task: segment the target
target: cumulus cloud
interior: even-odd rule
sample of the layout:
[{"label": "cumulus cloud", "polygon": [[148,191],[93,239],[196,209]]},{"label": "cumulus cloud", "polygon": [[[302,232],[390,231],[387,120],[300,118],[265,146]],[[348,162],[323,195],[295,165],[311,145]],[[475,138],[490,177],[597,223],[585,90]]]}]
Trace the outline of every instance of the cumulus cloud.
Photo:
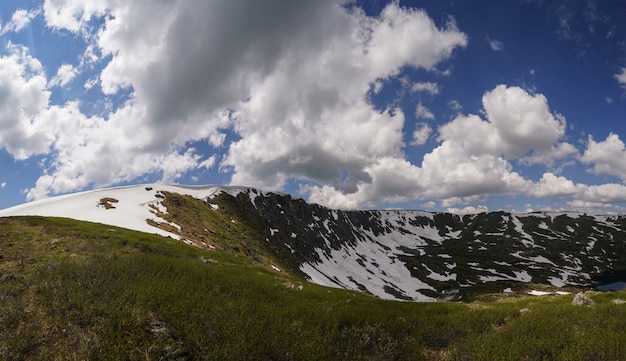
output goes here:
[{"label": "cumulus cloud", "polygon": [[421,181],[422,170],[404,159],[387,157],[380,159],[374,164],[365,169],[369,178],[367,182],[359,182],[355,191],[351,193],[342,192],[335,187],[326,185],[322,186],[313,186],[308,188],[311,201],[337,208],[360,208],[364,206],[373,206],[385,203],[391,203],[403,201],[409,199],[419,199],[425,190]]},{"label": "cumulus cloud", "polygon": [[518,173],[513,171],[510,163],[501,157],[489,154],[475,155],[467,152],[462,142],[454,141],[444,141],[441,145],[435,148],[432,152],[425,155],[422,162],[422,182],[428,185],[424,195],[433,198],[444,198],[475,195],[480,194],[501,194],[518,193],[527,186],[528,182]]},{"label": "cumulus cloud", "polygon": [[573,196],[580,192],[580,186],[576,186],[571,180],[561,176],[557,176],[552,173],[544,173],[540,181],[531,187],[531,192],[533,196],[541,198],[553,198]]},{"label": "cumulus cloud", "polygon": [[525,165],[542,164],[552,167],[554,166],[556,160],[559,160],[578,154],[578,149],[570,143],[564,142],[560,142],[562,143],[557,143],[548,148],[540,152],[534,152],[527,156],[525,156],[520,159],[520,163]]},{"label": "cumulus cloud", "polygon": [[591,202],[579,200],[572,200],[574,201],[570,201],[566,202],[567,206],[571,208],[572,209],[585,211],[589,209],[606,209],[615,208],[614,206],[608,203]]},{"label": "cumulus cloud", "polygon": [[448,208],[447,207],[446,212],[454,214],[464,215],[469,214],[476,214],[489,212],[489,208],[486,206],[481,206],[483,205],[476,207],[472,206],[468,206],[463,208],[454,208],[456,207]]},{"label": "cumulus cloud", "polygon": [[588,138],[587,148],[581,157],[581,161],[585,164],[593,165],[590,171],[596,174],[607,174],[619,177],[622,181],[626,181],[626,146],[617,134],[610,133],[604,141],[596,142],[591,135]]},{"label": "cumulus cloud", "polygon": [[575,151],[574,147],[558,143],[565,133],[566,123],[564,117],[558,114],[553,114],[548,107],[547,100],[542,94],[531,94],[518,87],[508,87],[504,85],[498,85],[492,90],[486,93],[482,99],[486,120],[481,119],[478,115],[460,116],[439,128],[439,139],[459,142],[463,142],[463,148],[469,153],[475,155],[482,155],[486,154],[501,155],[509,159],[516,159],[530,154],[535,162],[545,162],[556,157],[564,157]]},{"label": "cumulus cloud", "polygon": [[582,187],[580,194],[576,199],[588,202],[603,203],[608,204],[622,202],[626,201],[626,187],[624,184],[608,183],[607,184],[597,185],[590,185]]},{"label": "cumulus cloud", "polygon": [[[542,198],[577,197],[581,199],[589,196],[588,186],[573,183],[566,178],[547,173],[537,182],[527,179],[513,169],[512,160],[534,164],[549,164],[556,159],[560,159],[577,153],[577,149],[568,143],[561,141],[565,133],[566,123],[563,117],[550,111],[545,97],[540,94],[532,94],[518,87],[499,85],[484,94],[483,101],[485,120],[477,115],[461,115],[439,127],[438,146],[424,156],[420,167],[405,161],[386,161],[385,167],[380,163],[366,169],[370,179],[360,182],[355,193],[346,193],[329,186],[316,188],[311,192],[317,201],[323,203],[324,196],[331,200],[334,206],[356,207],[378,202],[388,202],[412,199],[443,199],[442,206],[461,212],[457,205],[478,202],[481,195],[500,194],[524,194]],[[418,125],[413,140],[418,144],[424,140],[429,131],[425,125]],[[613,189],[596,190],[594,194],[608,196],[610,192],[617,194]]]},{"label": "cumulus cloud", "polygon": [[483,96],[483,104],[488,121],[495,129],[501,142],[498,146],[507,157],[517,158],[532,150],[539,153],[551,150],[553,145],[565,134],[566,120],[560,115],[551,113],[544,95],[538,94],[533,95],[518,87],[508,87],[500,85]]},{"label": "cumulus cloud", "polygon": [[[97,117],[88,117],[81,113],[77,102],[70,102],[60,106],[52,106],[41,113],[41,118],[54,127],[55,141],[52,145],[52,154],[55,154],[49,172],[38,179],[34,187],[27,191],[27,199],[36,199],[45,197],[51,193],[61,193],[92,186],[100,187],[132,180],[142,175],[157,172],[161,173],[163,182],[173,182],[188,170],[196,167],[202,160],[193,148],[183,149],[175,147],[165,152],[148,150],[142,140],[144,131],[135,128],[128,120],[142,115],[129,108],[122,108],[107,120]],[[136,138],[130,136],[134,131]]]},{"label": "cumulus cloud", "polygon": [[[215,166],[218,158],[211,154],[201,156],[187,145],[200,139],[215,147],[223,146],[227,131],[236,133],[236,140],[226,144],[227,152],[218,167],[232,174],[231,182],[273,189],[282,188],[288,179],[305,179],[329,186],[340,194],[356,192],[376,179],[380,192],[397,187],[387,179],[385,167],[404,162],[403,139],[404,113],[399,109],[377,110],[367,99],[368,90],[396,75],[406,66],[432,71],[456,49],[467,45],[467,38],[451,20],[439,28],[425,12],[402,7],[396,2],[387,5],[377,17],[370,17],[346,1],[328,0],[302,3],[277,0],[262,2],[203,1],[187,0],[176,2],[133,1],[45,0],[42,7],[46,25],[58,31],[69,31],[86,39],[89,44],[77,68],[64,64],[48,82],[40,68],[34,76],[12,71],[16,85],[31,85],[41,101],[23,97],[33,109],[16,122],[15,115],[30,107],[6,100],[15,108],[0,119],[22,137],[15,137],[5,130],[0,135],[11,141],[2,143],[7,151],[22,159],[33,154],[51,152],[44,173],[29,194],[31,199],[94,185],[104,185],[127,181],[151,172],[160,171],[165,182],[175,179],[190,169]],[[121,90],[131,90],[129,101],[102,118],[84,116],[75,102],[50,107],[47,87],[69,85],[84,64],[105,61],[99,79],[91,78],[86,85],[87,90],[98,84],[104,94],[113,96]],[[415,91],[438,92],[436,84],[426,83]],[[46,119],[45,132],[34,126],[37,119]],[[373,201],[365,195],[355,205]],[[103,25],[93,30],[94,17]],[[382,194],[371,199],[384,199]]]},{"label": "cumulus cloud", "polygon": [[78,73],[77,69],[73,65],[69,64],[64,64],[59,67],[56,75],[51,79],[48,85],[49,87],[58,86],[64,86],[68,84],[75,78]]},{"label": "cumulus cloud", "polygon": [[[513,169],[513,163],[551,166],[556,161],[579,153],[575,147],[565,141],[566,118],[551,110],[545,97],[514,86],[499,85],[483,94],[480,115],[462,114],[458,100],[447,103],[458,115],[435,130],[428,123],[407,124],[403,110],[392,105],[376,108],[369,97],[394,81],[407,67],[442,76],[450,73],[452,68],[438,69],[456,50],[466,46],[468,39],[451,20],[439,27],[424,11],[406,8],[392,1],[377,16],[369,16],[348,0],[325,0],[306,2],[270,1],[186,0],[175,2],[99,0],[45,0],[42,9],[47,26],[58,31],[68,31],[85,39],[88,46],[75,65],[63,64],[49,80],[40,63],[21,47],[9,45],[7,54],[0,57],[0,145],[16,159],[26,159],[37,154],[47,154],[42,175],[28,192],[29,200],[93,186],[130,182],[145,175],[159,173],[163,182],[174,182],[190,170],[217,168],[231,175],[230,183],[279,190],[291,180],[308,184],[302,188],[311,201],[338,208],[356,208],[412,200],[444,200],[441,205],[459,213],[484,211],[482,194],[522,194],[537,197],[569,197],[578,202],[609,202],[626,198],[625,186],[617,184],[594,186],[576,184],[551,172],[534,182]],[[50,88],[69,85],[85,68],[100,62],[101,73],[89,76],[84,88],[94,92],[98,87],[107,96],[130,94],[125,102],[101,117],[84,115],[77,100],[57,105],[50,105]],[[626,178],[626,164],[612,157],[626,159],[620,138],[612,135],[600,143],[589,138],[586,152],[578,158],[596,172]],[[417,165],[407,160],[405,142],[421,146],[430,140],[439,142]],[[436,82],[405,83],[403,90],[435,96],[442,90]],[[416,118],[433,119],[434,114],[419,101],[415,111]],[[202,153],[191,146],[197,141],[224,154]],[[615,78],[626,85],[626,69]]]},{"label": "cumulus cloud", "polygon": [[40,11],[37,9],[28,11],[24,9],[17,9],[13,14],[11,20],[0,27],[0,36],[10,32],[19,32],[27,26],[28,26],[32,19],[37,16]]},{"label": "cumulus cloud", "polygon": [[110,1],[100,1],[96,2],[83,1],[79,0],[75,1],[59,0],[44,0],[43,9],[45,20],[47,25],[55,29],[62,29],[71,31],[77,33],[84,29],[84,28],[92,17],[98,15],[104,15]]},{"label": "cumulus cloud", "polygon": [[[431,69],[436,63],[448,57],[453,48],[466,45],[466,37],[451,26],[438,30],[424,12],[399,8],[396,3],[391,3],[378,18],[368,18],[359,12],[347,13],[338,7],[324,16],[325,29],[330,32],[317,41],[307,41],[308,49],[298,49],[298,56],[289,56],[284,68],[279,69],[261,83],[249,100],[241,105],[236,115],[243,139],[232,145],[224,164],[234,168],[233,183],[254,184],[266,187],[280,187],[290,177],[304,177],[323,184],[334,184],[343,192],[355,191],[359,182],[368,182],[372,176],[365,171],[384,157],[402,157],[404,115],[398,108],[379,112],[363,100],[365,93],[377,79],[384,79],[398,73],[402,65]],[[267,143],[264,139],[274,139],[273,144]],[[262,119],[273,119],[272,123],[267,122]]]},{"label": "cumulus cloud", "polygon": [[7,50],[8,54],[0,57],[0,145],[16,159],[25,159],[33,155],[48,152],[50,145],[55,138],[49,126],[39,114],[47,108],[50,94],[46,87],[47,80],[41,63],[30,55],[27,49],[20,46],[9,44]]},{"label": "cumulus cloud", "polygon": [[[30,55],[26,48],[9,44],[6,49],[7,54],[0,57],[0,143],[2,148],[19,161],[40,154],[48,154],[45,171],[33,188],[27,191],[27,200],[45,197],[51,193],[59,193],[78,190],[89,186],[104,186],[134,179],[147,173],[160,172],[164,182],[171,182],[199,164],[206,167],[211,165],[192,149],[183,149],[175,145],[164,151],[154,150],[149,147],[148,133],[131,120],[143,118],[142,108],[129,105],[110,115],[108,120],[96,117],[87,117],[80,111],[78,102],[74,101],[61,105],[51,105],[49,86],[53,85],[47,79],[41,63]],[[68,79],[60,76],[59,85]]]}]

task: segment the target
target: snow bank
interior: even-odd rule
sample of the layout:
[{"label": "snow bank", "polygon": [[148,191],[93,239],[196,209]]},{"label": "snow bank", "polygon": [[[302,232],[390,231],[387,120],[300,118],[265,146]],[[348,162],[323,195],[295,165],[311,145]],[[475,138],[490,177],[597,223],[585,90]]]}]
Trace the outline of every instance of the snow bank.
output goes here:
[{"label": "snow bank", "polygon": [[[0,211],[0,217],[13,216],[43,216],[62,217],[111,225],[144,232],[179,238],[177,235],[152,226],[146,222],[150,219],[160,223],[164,220],[155,215],[156,210],[163,212],[164,208],[161,203],[162,198],[157,196],[160,192],[169,192],[187,195],[200,199],[210,198],[223,191],[238,193],[244,189],[239,187],[203,186],[187,186],[148,184],[95,190],[53,197],[28,203],[5,209]],[[111,204],[114,208],[107,209],[99,204],[102,198],[111,198],[119,201]]]}]

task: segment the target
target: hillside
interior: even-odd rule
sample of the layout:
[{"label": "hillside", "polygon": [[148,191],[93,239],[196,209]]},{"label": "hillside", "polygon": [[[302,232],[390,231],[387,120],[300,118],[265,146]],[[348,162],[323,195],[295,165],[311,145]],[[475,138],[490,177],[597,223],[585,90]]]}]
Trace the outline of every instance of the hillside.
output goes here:
[{"label": "hillside", "polygon": [[626,267],[626,216],[591,215],[572,213],[546,213],[514,214],[498,212],[464,216],[416,211],[344,211],[328,209],[285,194],[268,193],[245,187],[195,187],[147,185],[86,192],[31,203],[1,211],[0,215],[36,215],[66,217],[118,226],[180,239],[189,244],[247,257],[270,268],[298,274],[317,284],[365,292],[381,298],[414,301],[456,300],[486,292],[499,292],[524,288],[526,284],[542,284],[557,287],[588,287],[619,280]]},{"label": "hillside", "polygon": [[[328,209],[290,196],[237,187],[186,187],[149,185],[87,192],[36,202],[2,211],[0,221],[0,359],[5,360],[240,360],[244,359],[293,360],[626,360],[626,337],[623,331],[626,297],[623,292],[591,292],[586,287],[618,277],[623,253],[622,217],[601,216],[491,213],[467,216],[411,211],[341,211]],[[460,299],[466,302],[398,302]],[[96,223],[52,216],[88,219]]]},{"label": "hillside", "polygon": [[533,297],[521,292],[485,294],[482,301],[425,303],[382,300],[363,293],[315,285],[294,274],[279,271],[251,256],[234,256],[227,250],[219,251],[191,246],[174,239],[111,226],[61,218],[12,217],[0,219],[0,359],[8,360],[373,360],[626,360],[626,336],[623,331],[623,321],[626,316],[625,293],[586,292],[582,306],[573,303],[580,295]]}]

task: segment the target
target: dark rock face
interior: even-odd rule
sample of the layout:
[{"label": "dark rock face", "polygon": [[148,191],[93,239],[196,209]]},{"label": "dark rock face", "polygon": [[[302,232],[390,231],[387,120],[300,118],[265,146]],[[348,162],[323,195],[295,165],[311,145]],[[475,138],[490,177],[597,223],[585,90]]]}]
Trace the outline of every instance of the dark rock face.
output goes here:
[{"label": "dark rock face", "polygon": [[301,272],[314,282],[330,286],[359,290],[384,298],[415,301],[455,299],[466,289],[491,287],[503,289],[509,285],[522,282],[544,283],[556,286],[593,286],[598,279],[626,266],[626,217],[613,215],[592,216],[578,213],[543,213],[515,214],[496,212],[461,216],[452,214],[415,211],[343,211],[330,209],[287,195],[261,192],[251,189],[232,195],[224,192],[207,201],[231,212],[240,222],[246,222],[265,242],[265,247],[291,268]]}]

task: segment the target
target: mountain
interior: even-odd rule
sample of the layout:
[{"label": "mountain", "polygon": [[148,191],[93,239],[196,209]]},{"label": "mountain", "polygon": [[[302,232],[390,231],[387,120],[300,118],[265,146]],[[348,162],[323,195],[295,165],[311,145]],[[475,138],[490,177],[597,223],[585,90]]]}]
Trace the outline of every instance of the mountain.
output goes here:
[{"label": "mountain", "polygon": [[626,217],[621,215],[590,215],[578,213],[539,213],[517,214],[498,212],[464,215],[405,210],[365,211],[346,211],[329,209],[286,194],[266,192],[244,187],[204,186],[200,187],[155,185],[157,184],[98,190],[45,199],[0,211],[0,216],[33,215],[65,217],[107,224],[172,237],[196,246],[247,257],[276,271],[297,273],[320,285],[362,291],[382,298],[409,301],[457,300],[473,293],[485,290],[500,292],[530,283],[564,287],[587,287],[618,280],[626,268]]}]

